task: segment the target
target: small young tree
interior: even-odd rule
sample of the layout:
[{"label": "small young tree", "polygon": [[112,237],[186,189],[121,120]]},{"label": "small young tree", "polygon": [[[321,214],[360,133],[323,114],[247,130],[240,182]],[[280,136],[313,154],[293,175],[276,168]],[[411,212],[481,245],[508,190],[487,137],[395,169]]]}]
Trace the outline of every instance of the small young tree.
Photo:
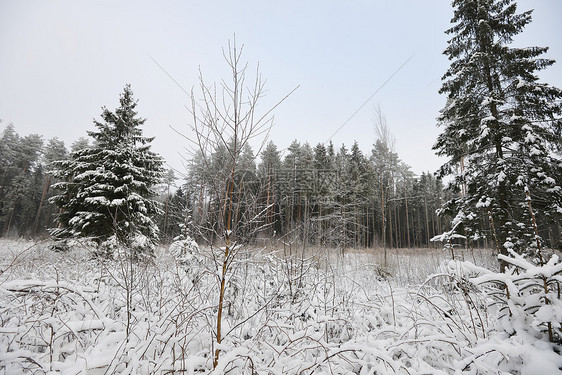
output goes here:
[{"label": "small young tree", "polygon": [[[497,248],[501,254],[507,255],[509,250],[525,251],[536,243],[531,220],[525,205],[525,187],[529,186],[533,201],[540,202],[539,227],[562,216],[562,190],[559,185],[562,168],[560,153],[562,124],[560,119],[562,90],[539,82],[536,72],[552,65],[555,61],[539,57],[548,50],[540,47],[518,48],[508,46],[531,20],[531,10],[518,14],[516,4],[511,0],[454,0],[454,26],[446,32],[453,35],[444,53],[453,62],[443,78],[444,82],[440,92],[448,95],[447,103],[438,120],[444,128],[434,147],[438,155],[447,156],[450,160],[440,170],[441,175],[456,175],[453,184],[460,195],[447,204],[454,217],[456,212],[462,212],[465,219],[464,227],[475,233],[483,215],[489,216]],[[459,166],[461,173],[455,173]]]},{"label": "small young tree", "polygon": [[113,113],[104,107],[102,115],[103,122],[93,121],[98,131],[87,132],[94,141],[93,145],[73,151],[69,160],[62,160],[54,163],[53,176],[61,180],[54,186],[61,192],[50,200],[61,209],[57,217],[59,227],[51,229],[51,234],[58,239],[77,237],[84,237],[92,239],[105,251],[110,251],[117,242],[140,252],[150,252],[158,238],[158,228],[152,218],[158,211],[158,207],[151,197],[155,195],[151,187],[158,183],[163,175],[163,161],[160,156],[150,151],[150,142],[154,139],[143,137],[140,127],[146,120],[137,117],[136,104],[131,88],[128,84],[120,98],[120,106]]},{"label": "small young tree", "polygon": [[[237,215],[237,209],[240,205],[237,194],[243,187],[239,185],[244,179],[240,179],[240,167],[249,154],[248,147],[251,141],[261,136],[263,145],[273,121],[271,112],[280,102],[264,113],[259,115],[257,104],[264,95],[264,82],[258,72],[254,82],[248,87],[246,80],[247,65],[241,61],[241,51],[234,42],[229,42],[228,49],[223,53],[231,73],[231,82],[224,81],[219,85],[206,85],[201,74],[200,79],[201,97],[197,99],[192,93],[191,108],[193,119],[192,128],[195,134],[193,151],[194,162],[190,172],[205,179],[201,184],[201,196],[201,202],[206,201],[213,209],[206,218],[202,213],[199,219],[204,233],[212,232],[209,243],[212,248],[212,255],[215,261],[218,291],[218,299],[216,329],[214,333],[216,344],[220,345],[224,337],[222,326],[226,286],[239,244],[245,241],[244,235],[247,234],[247,225],[258,222],[267,210],[256,210],[256,216]],[[217,348],[214,354],[214,368],[218,363],[221,351]],[[214,246],[217,242],[221,245],[217,250]],[[248,197],[255,202],[257,197]]]}]

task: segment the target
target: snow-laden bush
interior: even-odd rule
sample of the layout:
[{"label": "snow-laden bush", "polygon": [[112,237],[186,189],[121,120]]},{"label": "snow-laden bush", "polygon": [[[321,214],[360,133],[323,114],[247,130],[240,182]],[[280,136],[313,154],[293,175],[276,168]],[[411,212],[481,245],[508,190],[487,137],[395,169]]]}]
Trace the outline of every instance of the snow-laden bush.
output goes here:
[{"label": "snow-laden bush", "polygon": [[[469,278],[478,277],[479,268],[468,263],[447,263],[447,271],[432,277],[424,285],[399,285],[391,279],[382,279],[368,255],[356,253],[322,258],[323,254],[286,258],[280,253],[240,249],[227,280],[223,320],[223,340],[218,347],[213,340],[218,298],[216,272],[210,272],[216,265],[210,248],[192,248],[194,258],[187,264],[173,256],[174,250],[157,252],[155,261],[148,264],[134,264],[132,285],[127,288],[121,262],[117,260],[94,264],[85,256],[72,258],[73,252],[27,254],[37,267],[22,266],[0,281],[0,374],[70,374],[227,374],[496,374],[501,372],[530,374],[529,366],[538,366],[533,360],[539,357],[544,374],[556,373],[559,357],[542,332],[541,340],[522,333],[512,334],[501,328],[503,317],[488,294],[494,283],[474,284]],[[213,371],[213,356],[217,348],[222,352],[216,367]]]},{"label": "snow-laden bush", "polygon": [[193,239],[189,237],[185,238],[183,236],[175,239],[172,243],[169,248],[170,253],[174,256],[177,261],[183,264],[188,264],[199,252],[199,247],[197,243]]},{"label": "snow-laden bush", "polygon": [[486,294],[489,303],[499,318],[489,333],[490,339],[478,346],[473,355],[463,360],[466,370],[470,369],[476,373],[485,369],[495,368],[510,373],[533,374],[539,373],[548,374],[561,373],[562,359],[560,345],[562,341],[562,303],[560,292],[562,280],[562,265],[557,255],[553,255],[545,265],[536,265],[515,252],[510,252],[511,256],[498,255],[500,259],[509,265],[504,273],[497,273],[468,262],[447,261],[443,267],[449,276],[456,280],[456,285],[467,285],[478,288]]}]

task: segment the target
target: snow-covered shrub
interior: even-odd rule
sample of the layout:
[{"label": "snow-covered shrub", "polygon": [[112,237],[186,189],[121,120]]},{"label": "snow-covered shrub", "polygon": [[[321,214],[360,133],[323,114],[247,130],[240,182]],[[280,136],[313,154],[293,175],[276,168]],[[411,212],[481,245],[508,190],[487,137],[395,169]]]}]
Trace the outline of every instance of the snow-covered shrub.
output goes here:
[{"label": "snow-covered shrub", "polygon": [[183,237],[176,238],[169,247],[169,251],[174,257],[177,261],[183,264],[188,264],[199,252],[199,247],[197,243],[193,239],[189,237],[185,238]]},{"label": "snow-covered shrub", "polygon": [[[134,374],[198,373],[205,374],[465,374],[532,374],[533,369],[541,369],[543,374],[557,374],[561,358],[542,331],[519,330],[511,334],[501,327],[510,314],[501,316],[498,302],[488,293],[506,293],[491,281],[476,285],[471,280],[491,273],[469,263],[447,262],[440,274],[432,276],[424,285],[398,284],[395,279],[381,279],[367,254],[350,253],[337,259],[323,260],[318,257],[282,257],[281,253],[241,249],[227,278],[223,320],[223,339],[219,347],[213,340],[218,298],[213,249],[199,248],[199,253],[187,267],[166,251],[156,252],[156,261],[148,263],[125,263],[134,267],[132,274],[123,273],[123,262],[112,258],[96,264],[89,259],[87,250],[62,254],[38,249],[24,252],[25,260],[0,276],[0,374],[78,374],[83,373]],[[5,270],[3,258],[10,260],[0,241],[0,263]],[[213,356],[218,347],[222,352],[214,371]]]},{"label": "snow-covered shrub", "polygon": [[545,265],[536,265],[515,252],[511,252],[511,257],[499,255],[499,258],[511,266],[505,274],[493,274],[483,275],[472,280],[475,284],[498,284],[504,289],[506,293],[494,293],[494,297],[500,302],[502,307],[501,312],[503,328],[510,334],[517,334],[519,330],[525,330],[538,339],[547,339],[552,342],[562,343],[562,301],[560,297],[560,289],[562,281],[562,264],[557,255],[553,255]]},{"label": "snow-covered shrub", "polygon": [[[2,325],[5,329],[0,345],[5,353],[2,357],[4,363],[15,362],[14,366],[6,367],[15,373],[24,372],[49,371],[65,369],[69,360],[77,361],[82,355],[83,349],[100,338],[100,333],[107,327],[112,327],[114,322],[104,316],[91,298],[92,288],[77,287],[66,282],[58,281],[45,282],[40,280],[18,280],[2,284],[4,309]],[[22,357],[24,361],[14,361]]]},{"label": "snow-covered shrub", "polygon": [[[467,262],[448,261],[445,265],[450,276],[461,283],[476,286],[488,295],[488,303],[498,316],[497,322],[488,334],[492,339],[478,346],[473,355],[464,359],[465,369],[471,369],[477,373],[483,369],[492,367],[511,373],[531,374],[538,373],[560,373],[562,362],[560,346],[562,342],[562,302],[560,294],[560,288],[562,281],[562,265],[557,255],[553,255],[547,263],[541,266],[530,262],[521,255],[511,251],[511,256],[499,255],[499,259],[509,264],[505,273],[494,272]],[[542,358],[539,362],[536,357]]]}]

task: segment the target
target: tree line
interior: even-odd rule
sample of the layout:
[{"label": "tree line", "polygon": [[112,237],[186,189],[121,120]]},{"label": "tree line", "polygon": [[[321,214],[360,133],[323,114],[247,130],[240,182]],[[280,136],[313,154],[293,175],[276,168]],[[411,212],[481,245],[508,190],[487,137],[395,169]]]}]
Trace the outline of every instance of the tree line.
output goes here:
[{"label": "tree line", "polygon": [[[336,149],[331,141],[328,145],[320,143],[314,147],[294,140],[286,150],[281,151],[271,140],[257,157],[250,146],[246,145],[237,164],[233,199],[235,216],[251,219],[240,234],[244,241],[256,243],[271,240],[339,248],[354,248],[375,246],[398,247],[423,247],[431,245],[430,239],[447,227],[446,220],[435,213],[447,196],[441,181],[428,172],[416,177],[387,141],[378,138],[373,147],[370,155],[364,155],[356,142],[348,149],[344,144]],[[0,228],[2,236],[19,237],[45,237],[49,235],[48,229],[61,227],[56,220],[60,210],[54,201],[65,180],[60,170],[76,170],[80,153],[92,147],[86,138],[78,139],[68,150],[63,141],[55,138],[44,141],[42,136],[35,134],[20,136],[12,123],[5,127],[0,140],[1,175],[0,202]],[[178,187],[173,172],[169,172],[153,187],[158,193],[155,197],[160,209],[155,211],[154,220],[160,230],[162,242],[167,242],[187,233],[198,241],[214,241],[213,218],[222,202],[220,183],[226,181],[227,148],[223,147],[213,151],[210,165],[204,164],[202,158],[194,157],[184,182]]]},{"label": "tree line", "polygon": [[[344,144],[336,149],[331,141],[327,145],[320,143],[314,146],[294,140],[286,150],[280,150],[271,140],[263,149],[258,162],[249,144],[242,150],[235,169],[232,203],[234,216],[244,220],[234,220],[243,224],[237,235],[245,241],[281,241],[285,243],[344,249],[376,246],[397,247],[431,247],[430,239],[447,227],[446,219],[435,214],[446,197],[441,181],[428,172],[417,178],[385,141],[378,139],[374,145],[370,155],[364,155],[356,142],[348,149]],[[228,180],[228,148],[222,146],[214,150],[207,162],[201,157],[194,157],[189,167],[187,181],[167,199],[168,210],[164,234],[168,239],[181,235],[183,227],[187,234],[200,242],[214,242],[216,238],[216,220],[224,204],[224,182]]]},{"label": "tree line", "polygon": [[[62,141],[57,138],[53,138],[45,142],[42,136],[35,134],[21,136],[17,133],[13,124],[9,124],[4,128],[0,142],[0,228],[2,236],[40,237],[47,234],[46,229],[54,225],[55,207],[47,202],[53,194],[52,185],[54,181],[48,167],[55,161],[68,158],[68,150]],[[72,148],[81,148],[86,141],[83,139],[73,143]]]}]

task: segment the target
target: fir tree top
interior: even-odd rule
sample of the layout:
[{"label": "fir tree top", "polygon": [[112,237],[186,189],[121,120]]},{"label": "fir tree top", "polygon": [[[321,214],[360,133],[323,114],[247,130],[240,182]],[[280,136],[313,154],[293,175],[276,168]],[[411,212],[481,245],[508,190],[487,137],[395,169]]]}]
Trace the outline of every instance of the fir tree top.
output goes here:
[{"label": "fir tree top", "polygon": [[102,106],[103,111],[101,116],[104,121],[103,123],[94,119],[95,126],[100,130],[96,131],[88,131],[88,135],[92,137],[100,147],[108,146],[112,146],[116,144],[140,144],[144,145],[151,142],[154,138],[146,138],[142,136],[142,130],[139,128],[145,123],[146,119],[137,117],[138,113],[135,109],[139,100],[134,100],[132,90],[130,84],[127,84],[119,98],[120,106],[113,112]]}]

